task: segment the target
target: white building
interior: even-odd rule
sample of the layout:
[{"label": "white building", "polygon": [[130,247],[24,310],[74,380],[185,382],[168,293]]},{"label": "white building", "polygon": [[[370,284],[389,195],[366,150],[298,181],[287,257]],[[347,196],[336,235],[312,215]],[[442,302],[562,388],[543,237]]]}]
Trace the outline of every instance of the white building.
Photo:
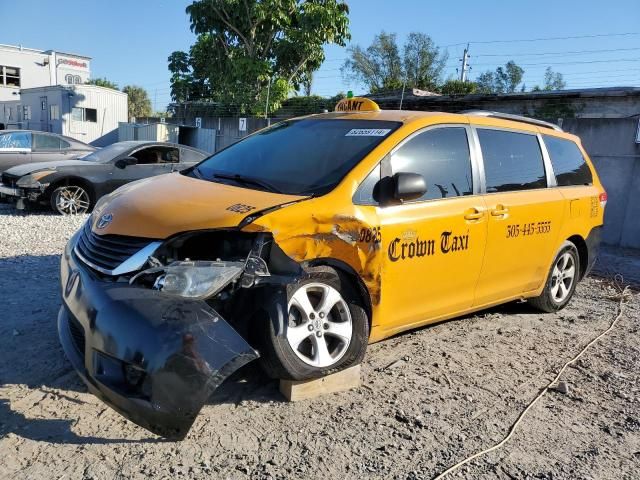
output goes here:
[{"label": "white building", "polygon": [[90,57],[75,54],[58,52],[51,50],[46,51],[15,46],[0,44],[0,101],[20,100],[20,89],[57,85],[84,84],[90,77]]},{"label": "white building", "polygon": [[0,128],[38,130],[62,134],[98,146],[104,146],[118,141],[118,122],[126,122],[128,118],[128,98],[126,94],[117,90],[91,85],[67,85],[59,85],[21,89],[19,101],[0,101]]}]

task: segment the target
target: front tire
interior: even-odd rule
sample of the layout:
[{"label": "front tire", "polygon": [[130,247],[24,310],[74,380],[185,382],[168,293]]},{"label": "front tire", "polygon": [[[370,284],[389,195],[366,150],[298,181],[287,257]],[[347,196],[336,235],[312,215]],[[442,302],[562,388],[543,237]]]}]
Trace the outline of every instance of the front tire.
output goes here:
[{"label": "front tire", "polygon": [[542,311],[550,313],[558,311],[565,307],[572,297],[575,291],[577,285],[580,269],[580,260],[577,248],[571,241],[565,241],[556,256],[549,272],[545,286],[540,296],[527,300],[530,304]]},{"label": "front tire", "polygon": [[56,213],[63,215],[85,214],[93,207],[93,202],[89,191],[84,187],[77,185],[58,186],[52,193],[50,199],[51,208]]},{"label": "front tire", "polygon": [[262,365],[270,377],[275,378],[295,380],[303,380],[321,377],[360,363],[364,356],[368,342],[369,330],[369,322],[358,296],[348,279],[329,267],[316,267],[307,270],[307,275],[302,279],[287,286],[287,316],[282,332],[277,332],[274,326],[274,322],[269,319],[262,324],[264,328],[261,343]]}]

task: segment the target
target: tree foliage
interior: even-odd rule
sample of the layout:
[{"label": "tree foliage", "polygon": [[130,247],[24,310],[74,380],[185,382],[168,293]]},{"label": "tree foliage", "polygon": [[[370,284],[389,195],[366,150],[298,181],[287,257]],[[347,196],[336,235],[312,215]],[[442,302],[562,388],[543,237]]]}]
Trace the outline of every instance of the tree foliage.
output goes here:
[{"label": "tree foliage", "polygon": [[116,90],[120,89],[119,88],[117,84],[103,77],[104,78],[100,78],[90,79],[86,81],[86,84],[99,86]]},{"label": "tree foliage", "polygon": [[270,110],[275,110],[291,91],[299,89],[321,65],[324,60],[323,45],[333,43],[344,46],[349,38],[347,4],[340,0],[195,0],[186,10],[191,22],[191,30],[198,36],[188,52],[173,52],[168,59],[171,78],[172,98],[176,101],[206,101],[227,106],[229,113],[258,113],[264,111],[268,89]]},{"label": "tree foliage", "polygon": [[566,83],[564,80],[562,73],[554,72],[551,67],[546,67],[544,79],[544,84],[542,88],[538,86],[534,87],[532,91],[540,91],[542,90],[547,91],[558,90],[562,90],[566,88]]},{"label": "tree foliage", "polygon": [[446,53],[442,53],[429,36],[423,33],[413,32],[409,34],[403,48],[399,47],[396,34],[383,31],[374,38],[371,45],[365,49],[357,45],[348,47],[348,57],[341,68],[344,79],[364,84],[372,94],[384,90],[401,88],[406,83],[407,87],[433,91],[437,88],[441,81],[442,74],[447,57]]},{"label": "tree foliage", "polygon": [[131,118],[135,117],[136,118],[152,116],[152,107],[150,99],[145,89],[141,87],[133,85],[128,85],[121,90],[128,95],[128,117]]},{"label": "tree foliage", "polygon": [[454,79],[449,79],[443,84],[439,88],[439,93],[446,95],[468,95],[476,93],[478,89],[478,85],[474,82],[465,81]]},{"label": "tree foliage", "polygon": [[341,92],[332,97],[324,97],[316,95],[304,96],[297,96],[289,98],[283,101],[281,107],[275,112],[276,116],[285,117],[290,117],[313,114],[320,113],[324,111],[333,111],[337,103],[347,96]]},{"label": "tree foliage", "polygon": [[491,93],[498,94],[515,92],[521,84],[524,73],[524,70],[513,61],[508,61],[504,67],[499,67],[494,71],[487,71],[479,75],[476,81],[479,93]]}]

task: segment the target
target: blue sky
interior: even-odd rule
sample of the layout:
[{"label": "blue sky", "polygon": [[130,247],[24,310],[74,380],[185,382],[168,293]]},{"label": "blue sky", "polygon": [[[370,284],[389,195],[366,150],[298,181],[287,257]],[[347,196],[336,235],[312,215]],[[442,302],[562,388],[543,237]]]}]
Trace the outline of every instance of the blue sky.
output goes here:
[{"label": "blue sky", "polygon": [[[541,82],[547,65],[564,74],[569,88],[623,85],[640,87],[640,35],[599,36],[559,40],[521,41],[517,40],[640,32],[640,10],[637,0],[617,0],[606,2],[592,0],[536,1],[505,1],[353,0],[349,3],[352,43],[367,47],[378,31],[396,32],[401,43],[409,32],[418,31],[429,34],[438,45],[445,47],[449,54],[446,75],[455,76],[465,43],[470,41],[471,67],[470,78],[513,59],[525,69],[525,83],[530,87]],[[194,40],[185,11],[188,0],[67,0],[60,2],[41,0],[0,0],[0,43],[73,52],[93,57],[92,76],[109,78],[120,85],[135,84],[145,87],[157,108],[161,109],[170,101],[167,57],[173,50],[187,50]],[[327,96],[350,89],[362,94],[362,86],[344,83],[339,69],[347,53],[344,48],[329,45],[326,49],[327,61],[316,74],[313,89],[314,93]]]}]

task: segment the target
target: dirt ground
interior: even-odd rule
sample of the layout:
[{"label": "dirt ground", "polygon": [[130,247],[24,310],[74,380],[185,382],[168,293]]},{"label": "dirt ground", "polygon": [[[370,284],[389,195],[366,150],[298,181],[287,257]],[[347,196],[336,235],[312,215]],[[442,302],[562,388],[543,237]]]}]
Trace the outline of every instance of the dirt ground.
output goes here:
[{"label": "dirt ground", "polygon": [[[0,479],[249,478],[358,478],[429,479],[469,455],[500,440],[527,404],[586,343],[606,328],[616,313],[615,287],[595,277],[581,283],[571,304],[559,314],[540,314],[524,304],[515,303],[392,338],[369,347],[363,367],[363,385],[358,389],[298,403],[286,403],[278,392],[276,383],[265,378],[256,366],[248,365],[225,383],[200,414],[186,440],[178,443],[162,441],[121,417],[91,395],[77,378],[58,343],[55,321],[60,302],[57,283],[59,255],[67,238],[82,221],[44,215],[16,216],[2,208],[0,218]],[[550,391],[530,412],[506,446],[470,463],[450,476],[468,478],[629,479],[640,478],[640,299],[634,296],[617,326],[562,375],[569,392]],[[20,228],[20,236],[9,233]]]}]

